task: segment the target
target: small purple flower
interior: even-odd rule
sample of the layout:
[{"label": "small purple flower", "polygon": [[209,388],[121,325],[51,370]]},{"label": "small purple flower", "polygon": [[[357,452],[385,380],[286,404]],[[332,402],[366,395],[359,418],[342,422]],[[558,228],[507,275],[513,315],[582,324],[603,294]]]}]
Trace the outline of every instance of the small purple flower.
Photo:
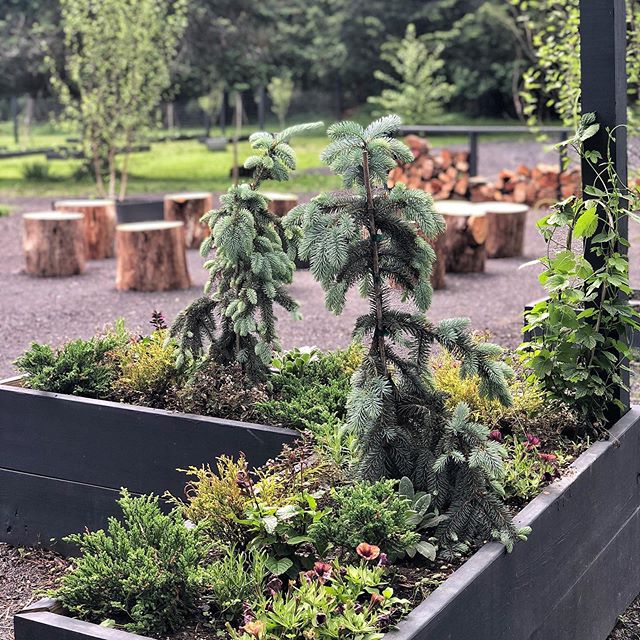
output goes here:
[{"label": "small purple flower", "polygon": [[282,579],[281,581],[277,576],[273,576],[269,581],[266,586],[269,593],[273,596],[282,591],[283,585]]},{"label": "small purple flower", "polygon": [[549,453],[539,453],[539,458],[545,462],[550,463],[548,464],[553,464],[557,461],[557,457],[555,454]]},{"label": "small purple flower", "polygon": [[489,439],[500,443],[503,441],[503,437],[499,429],[495,429],[489,432]]}]

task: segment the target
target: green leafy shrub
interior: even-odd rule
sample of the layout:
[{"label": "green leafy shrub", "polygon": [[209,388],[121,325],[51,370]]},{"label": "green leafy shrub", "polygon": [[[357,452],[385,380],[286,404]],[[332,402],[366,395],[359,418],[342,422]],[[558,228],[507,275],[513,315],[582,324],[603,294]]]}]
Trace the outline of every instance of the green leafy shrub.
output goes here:
[{"label": "green leafy shrub", "polygon": [[186,383],[180,387],[175,387],[167,399],[168,407],[175,410],[201,415],[249,421],[255,421],[260,418],[259,404],[267,400],[265,384],[250,381],[244,373],[240,364],[236,363],[222,364],[213,359],[207,359],[196,368]]},{"label": "green leafy shrub", "polygon": [[227,549],[223,556],[206,567],[203,578],[203,590],[202,601],[211,608],[210,615],[228,620],[236,620],[242,612],[243,604],[255,602],[260,600],[267,582],[268,572],[266,568],[266,556],[259,552],[244,553],[233,547]]},{"label": "green leafy shrub", "polygon": [[159,329],[148,335],[136,340],[132,340],[114,350],[111,356],[118,369],[118,376],[113,383],[113,397],[119,401],[162,408],[166,401],[165,397],[168,389],[178,376],[175,353],[176,347],[175,341],[167,339],[167,330]]},{"label": "green leafy shrub", "polygon": [[43,181],[47,181],[51,179],[50,170],[50,165],[46,162],[34,161],[36,162],[26,163],[22,169],[22,174],[25,180],[36,182]]},{"label": "green leafy shrub", "polygon": [[520,348],[526,366],[537,379],[548,400],[566,404],[579,414],[585,429],[598,431],[614,421],[625,408],[617,393],[625,384],[620,373],[628,368],[627,362],[631,354],[627,337],[640,328],[640,315],[630,304],[629,260],[622,248],[627,242],[621,233],[621,226],[632,220],[638,222],[639,195],[622,184],[610,154],[603,159],[598,151],[586,151],[583,145],[599,131],[594,113],[583,115],[574,137],[562,144],[572,148],[597,176],[596,184],[586,188],[584,197],[571,197],[557,204],[537,224],[548,246],[548,252],[539,261],[544,268],[539,277],[549,297],[535,304],[525,317],[531,339]]},{"label": "green leafy shrub", "polygon": [[291,584],[288,590],[275,591],[272,598],[257,601],[248,612],[244,625],[237,630],[231,630],[231,640],[273,640],[296,639],[331,640],[379,640],[383,634],[402,614],[408,608],[408,603],[394,596],[393,589],[384,585],[384,567],[365,565],[341,567],[336,561],[332,565],[317,561],[313,568],[300,576],[298,581]]},{"label": "green leafy shrub", "polygon": [[153,496],[132,497],[124,489],[119,504],[123,513],[122,522],[110,517],[107,529],[68,536],[65,540],[79,546],[81,556],[73,561],[72,569],[63,578],[61,587],[55,592],[55,597],[74,616],[96,622],[111,619],[128,631],[144,634],[161,634],[177,629],[184,621],[186,616],[194,610],[200,589],[201,576],[199,566],[208,552],[195,531],[187,528],[178,509],[166,516],[160,509],[158,498]]},{"label": "green leafy shrub", "polygon": [[347,349],[324,353],[319,351],[303,353],[299,351],[289,352],[275,359],[276,372],[270,378],[271,391],[269,400],[260,404],[259,408],[264,421],[302,430],[306,429],[316,431],[328,422],[335,425],[336,419],[343,421],[346,415],[346,401],[351,388],[350,381],[351,376],[361,361],[363,351],[361,345],[353,345]]},{"label": "green leafy shrub", "polygon": [[397,482],[393,480],[383,480],[372,483],[359,482],[332,490],[331,496],[332,510],[310,528],[309,533],[321,554],[333,547],[348,557],[354,557],[357,546],[363,542],[378,546],[393,562],[407,554],[413,557],[417,552],[434,560],[436,548],[430,543],[422,540],[419,528],[438,525],[437,514],[426,514],[431,501],[428,494],[415,495],[409,479],[403,479],[403,493],[397,492]]},{"label": "green leafy shrub", "polygon": [[249,548],[263,551],[267,556],[266,565],[270,572],[277,576],[287,573],[292,578],[303,568],[307,568],[312,559],[311,553],[300,550],[300,546],[313,542],[313,536],[309,534],[314,525],[321,521],[327,512],[319,508],[316,498],[310,494],[304,493],[295,497],[290,503],[282,506],[272,506],[264,503],[254,494],[254,501],[248,504],[245,518],[239,522],[247,526],[250,537]]},{"label": "green leafy shrub", "polygon": [[19,371],[26,374],[26,386],[39,390],[95,398],[104,398],[109,396],[114,382],[117,376],[117,368],[107,354],[123,344],[127,337],[121,333],[117,332],[101,337],[95,337],[88,340],[77,339],[55,349],[48,345],[33,342],[28,350],[13,363]]}]

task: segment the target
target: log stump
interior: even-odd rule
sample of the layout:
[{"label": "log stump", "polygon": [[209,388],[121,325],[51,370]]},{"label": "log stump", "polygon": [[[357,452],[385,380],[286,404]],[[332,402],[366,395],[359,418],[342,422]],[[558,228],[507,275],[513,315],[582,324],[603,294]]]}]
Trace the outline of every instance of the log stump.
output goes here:
[{"label": "log stump", "polygon": [[115,230],[116,226],[116,209],[114,200],[70,200],[56,201],[53,208],[57,211],[84,213],[85,221],[85,256],[87,260],[98,260],[113,257],[114,253]]},{"label": "log stump", "polygon": [[190,248],[199,248],[202,242],[211,233],[208,225],[200,220],[202,216],[213,208],[213,198],[211,193],[184,193],[164,195],[164,219],[168,221],[179,221],[184,223],[185,247]]},{"label": "log stump", "polygon": [[118,225],[116,229],[117,270],[116,277],[116,289],[121,290],[150,291],[163,291],[189,288],[191,284],[186,259],[184,233],[184,224],[179,221],[151,221]]},{"label": "log stump", "polygon": [[26,273],[32,276],[45,277],[59,277],[70,276],[82,273],[85,267],[85,218],[81,212],[62,212],[50,211],[46,212],[27,213],[23,215],[23,244],[26,262]]},{"label": "log stump", "polygon": [[440,290],[446,288],[446,282],[445,280],[447,252],[446,243],[446,233],[442,233],[432,240],[428,239],[427,240],[434,250],[436,255],[436,259],[432,267],[431,282],[432,288],[435,290]]},{"label": "log stump", "polygon": [[456,273],[472,273],[483,272],[485,268],[486,254],[485,243],[487,236],[487,218],[484,210],[480,205],[459,201],[435,202],[436,211],[443,216],[446,226],[445,235],[446,271]]},{"label": "log stump", "polygon": [[268,209],[272,213],[280,217],[283,217],[298,204],[298,196],[294,194],[270,192],[263,192],[260,194],[269,199]]},{"label": "log stump", "polygon": [[487,216],[487,229],[486,250],[488,258],[497,258],[518,257],[523,255],[524,234],[529,207],[521,204],[505,202],[486,202],[482,204]]}]

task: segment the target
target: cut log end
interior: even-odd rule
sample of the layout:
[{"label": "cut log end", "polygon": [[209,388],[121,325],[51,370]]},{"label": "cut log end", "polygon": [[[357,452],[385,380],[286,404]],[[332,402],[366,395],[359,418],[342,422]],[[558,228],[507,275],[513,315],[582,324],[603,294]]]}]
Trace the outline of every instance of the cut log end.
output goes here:
[{"label": "cut log end", "polygon": [[446,226],[445,234],[446,270],[455,273],[471,273],[484,271],[486,256],[485,243],[487,236],[487,220],[484,210],[478,205],[466,202],[447,201],[449,202],[436,202],[436,211],[443,216]]},{"label": "cut log end", "polygon": [[261,192],[261,195],[265,196],[269,201],[268,206],[270,212],[279,217],[283,217],[298,204],[298,195],[287,193],[265,192]]},{"label": "cut log end", "polygon": [[40,277],[62,277],[80,274],[85,270],[84,215],[79,212],[52,212],[44,212],[28,213],[23,215],[23,243],[25,255],[26,271],[29,275]]},{"label": "cut log end", "polygon": [[488,232],[486,244],[487,255],[491,258],[497,258],[518,257],[523,255],[524,235],[526,224],[526,217],[529,210],[528,206],[505,202],[489,203],[485,204]]},{"label": "cut log end", "polygon": [[164,199],[164,220],[183,222],[184,229],[185,244],[187,248],[198,248],[210,232],[208,225],[201,221],[202,216],[213,208],[213,199],[212,194],[203,192],[195,193],[179,193],[166,195]]},{"label": "cut log end", "polygon": [[152,291],[163,291],[189,288],[191,284],[186,261],[184,233],[184,223],[176,221],[151,221],[118,225],[116,232],[117,260],[116,289],[121,290]]},{"label": "cut log end", "polygon": [[84,229],[85,233],[85,251],[86,259],[95,260],[110,258],[114,256],[114,250],[116,219],[116,209],[114,200],[103,200],[80,199],[78,200],[63,200],[54,202],[54,208],[58,211],[70,211],[80,212],[84,215],[85,221]]}]

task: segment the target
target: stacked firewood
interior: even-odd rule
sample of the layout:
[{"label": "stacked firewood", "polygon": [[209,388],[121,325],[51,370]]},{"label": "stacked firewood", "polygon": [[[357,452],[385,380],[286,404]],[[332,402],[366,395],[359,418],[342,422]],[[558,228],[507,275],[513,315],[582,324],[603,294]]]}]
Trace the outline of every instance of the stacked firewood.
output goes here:
[{"label": "stacked firewood", "polygon": [[558,166],[539,163],[533,169],[521,164],[515,171],[504,169],[499,173],[496,181],[492,182],[480,177],[470,179],[470,198],[473,202],[494,201],[502,201],[533,205],[540,202],[557,200],[559,195],[563,198],[578,194],[580,190],[581,181],[580,170],[576,167],[561,172]]},{"label": "stacked firewood", "polygon": [[411,150],[415,159],[412,163],[397,167],[389,174],[389,185],[392,186],[399,182],[407,184],[411,188],[422,189],[432,194],[435,200],[445,200],[451,198],[466,198],[469,190],[469,153],[465,151],[454,152],[445,149],[433,154],[427,140],[414,135],[410,135],[405,138],[405,142]]},{"label": "stacked firewood", "polygon": [[414,158],[413,162],[396,168],[389,174],[389,186],[402,182],[413,188],[422,189],[432,194],[435,200],[458,199],[466,199],[473,202],[496,201],[516,202],[533,206],[541,202],[557,200],[559,195],[564,198],[580,193],[581,178],[579,168],[573,167],[561,172],[558,166],[540,163],[533,168],[522,165],[515,170],[502,169],[495,181],[480,177],[469,177],[469,153],[464,151],[454,152],[444,149],[436,152],[432,150],[427,140],[414,135],[406,136],[405,141],[412,151]]}]

